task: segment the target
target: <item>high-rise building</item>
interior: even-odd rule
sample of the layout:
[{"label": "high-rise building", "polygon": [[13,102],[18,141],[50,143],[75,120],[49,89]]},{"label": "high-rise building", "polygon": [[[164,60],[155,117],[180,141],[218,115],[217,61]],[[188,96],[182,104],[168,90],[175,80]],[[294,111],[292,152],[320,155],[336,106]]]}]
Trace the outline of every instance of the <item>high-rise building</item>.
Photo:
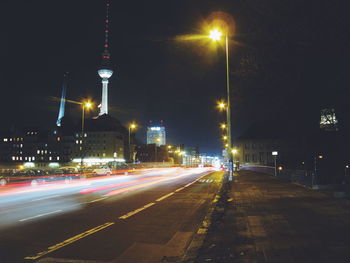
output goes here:
[{"label": "high-rise building", "polygon": [[320,127],[322,130],[329,131],[338,131],[338,121],[336,117],[335,110],[331,108],[321,109],[320,123]]},{"label": "high-rise building", "polygon": [[165,127],[163,126],[151,126],[147,128],[147,144],[156,144],[157,146],[166,145],[166,136]]},{"label": "high-rise building", "polygon": [[106,7],[105,31],[105,37],[104,50],[102,54],[102,61],[98,71],[98,73],[102,80],[102,99],[100,107],[100,111],[99,115],[102,116],[100,115],[108,114],[108,87],[109,79],[112,75],[113,74],[113,70],[111,64],[110,54],[109,49],[109,42],[108,38],[109,30],[109,6],[110,6],[109,2],[107,2]]}]

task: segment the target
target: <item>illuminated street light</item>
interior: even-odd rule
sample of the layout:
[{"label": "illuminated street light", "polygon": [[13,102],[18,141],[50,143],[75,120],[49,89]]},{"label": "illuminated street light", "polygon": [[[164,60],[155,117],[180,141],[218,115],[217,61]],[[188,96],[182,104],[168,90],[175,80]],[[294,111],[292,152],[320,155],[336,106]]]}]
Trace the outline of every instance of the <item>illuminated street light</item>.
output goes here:
[{"label": "illuminated street light", "polygon": [[[229,153],[231,150],[232,141],[231,134],[231,116],[230,95],[230,89],[229,68],[229,54],[228,35],[226,31],[225,34],[225,43],[226,65],[226,83],[227,95],[226,104],[224,103],[219,104],[218,108],[222,110],[226,109],[227,127],[228,144],[227,148]],[[210,31],[209,38],[214,41],[218,41],[220,40],[223,33],[216,28],[214,28],[214,29]],[[233,170],[233,162],[232,155],[228,154],[229,162],[228,165],[231,177]]]},{"label": "illuminated street light", "polygon": [[226,109],[226,105],[225,102],[221,101],[220,100],[217,104],[218,109],[221,111],[225,110]]},{"label": "illuminated street light", "polygon": [[227,125],[224,123],[223,122],[220,126],[221,130],[222,128],[223,130],[227,128]]},{"label": "illuminated street light", "polygon": [[137,124],[134,122],[132,122],[129,126],[129,132],[128,136],[129,135],[128,137],[129,141],[128,139],[129,147],[129,159],[133,161],[134,157],[132,153],[131,152],[131,131],[137,128]]},{"label": "illuminated street light", "polygon": [[231,152],[233,155],[237,154],[238,150],[234,148],[231,150]]},{"label": "illuminated street light", "polygon": [[222,33],[217,29],[213,29],[215,30],[211,30],[209,36],[209,38],[213,40],[214,41],[219,41],[221,39]]},{"label": "illuminated street light", "polygon": [[85,110],[88,110],[92,108],[93,107],[93,103],[90,101],[84,101],[80,103],[78,103],[82,105],[82,119],[81,136],[81,144],[80,148],[81,156],[81,167],[83,164],[83,151],[84,137],[84,133],[85,115]]},{"label": "illuminated street light", "polygon": [[227,140],[229,138],[227,136],[223,136],[223,140]]}]

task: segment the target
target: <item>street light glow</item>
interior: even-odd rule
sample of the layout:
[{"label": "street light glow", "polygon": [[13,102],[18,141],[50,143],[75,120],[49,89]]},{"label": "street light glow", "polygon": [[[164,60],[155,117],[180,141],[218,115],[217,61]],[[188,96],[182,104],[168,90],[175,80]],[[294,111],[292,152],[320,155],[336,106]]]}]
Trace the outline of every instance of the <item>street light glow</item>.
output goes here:
[{"label": "street light glow", "polygon": [[231,154],[235,154],[239,151],[238,150],[234,148],[234,150],[233,148],[231,152],[233,153]]},{"label": "street light glow", "polygon": [[221,112],[223,110],[226,108],[226,103],[223,101],[219,101],[217,105],[217,106]]},{"label": "street light glow", "polygon": [[136,123],[132,123],[131,122],[130,127],[131,130],[136,129],[137,126]]},{"label": "street light glow", "polygon": [[85,102],[83,102],[83,107],[87,108],[85,109],[90,109],[93,105],[93,103],[89,101]]},{"label": "street light glow", "polygon": [[220,126],[221,129],[226,129],[227,127],[225,123],[222,123]]},{"label": "street light glow", "polygon": [[222,34],[218,29],[214,29],[210,31],[209,38],[213,40],[214,41],[219,41],[221,38]]}]

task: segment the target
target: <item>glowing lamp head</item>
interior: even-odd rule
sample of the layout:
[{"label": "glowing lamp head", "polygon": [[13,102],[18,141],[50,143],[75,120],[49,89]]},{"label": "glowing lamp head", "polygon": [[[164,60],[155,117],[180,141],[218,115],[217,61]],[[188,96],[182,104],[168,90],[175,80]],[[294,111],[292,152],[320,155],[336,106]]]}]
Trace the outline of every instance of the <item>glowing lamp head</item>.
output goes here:
[{"label": "glowing lamp head", "polygon": [[102,69],[98,70],[98,72],[99,76],[103,79],[109,79],[113,74],[113,70],[109,69]]},{"label": "glowing lamp head", "polygon": [[86,102],[85,104],[84,102],[84,107],[88,109],[90,109],[92,107],[92,103],[90,102]]},{"label": "glowing lamp head", "polygon": [[137,127],[135,123],[131,123],[129,127],[130,127],[131,130],[136,129],[136,127]]},{"label": "glowing lamp head", "polygon": [[217,104],[218,109],[221,111],[225,110],[226,108],[226,103],[223,101],[219,101]]},{"label": "glowing lamp head", "polygon": [[210,31],[209,38],[213,40],[214,41],[219,41],[221,38],[222,34],[218,29],[214,29]]}]

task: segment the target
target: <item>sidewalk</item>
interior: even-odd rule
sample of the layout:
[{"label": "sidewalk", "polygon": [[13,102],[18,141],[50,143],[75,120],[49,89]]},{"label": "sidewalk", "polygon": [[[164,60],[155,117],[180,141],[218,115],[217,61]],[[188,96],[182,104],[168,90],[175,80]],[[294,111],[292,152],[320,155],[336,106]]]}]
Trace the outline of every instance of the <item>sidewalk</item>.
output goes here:
[{"label": "sidewalk", "polygon": [[249,171],[242,171],[235,177],[235,181],[228,186],[226,192],[221,195],[222,199],[213,215],[212,222],[202,246],[194,262],[199,263],[204,262],[208,263],[245,262],[249,263],[262,262],[296,262],[300,263],[321,262],[350,262],[350,200],[334,199],[326,194],[285,182],[271,176]]}]

